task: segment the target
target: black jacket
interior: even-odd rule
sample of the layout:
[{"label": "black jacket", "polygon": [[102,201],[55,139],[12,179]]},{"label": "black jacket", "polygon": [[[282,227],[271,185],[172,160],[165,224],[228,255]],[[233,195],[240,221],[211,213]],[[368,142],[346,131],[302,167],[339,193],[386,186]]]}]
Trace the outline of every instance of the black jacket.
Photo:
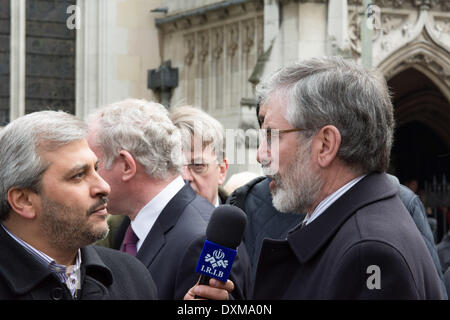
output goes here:
[{"label": "black jacket", "polygon": [[[227,199],[227,203],[235,205],[239,207],[246,212],[248,219],[248,223],[244,235],[244,240],[252,265],[252,278],[254,278],[260,251],[264,238],[277,239],[285,239],[289,231],[299,224],[303,219],[306,214],[286,213],[280,213],[273,207],[272,198],[269,187],[270,179],[266,177],[259,177],[234,191],[231,196]],[[398,196],[408,210],[423,238],[431,256],[441,281],[441,286],[444,298],[447,298],[447,291],[444,283],[443,276],[444,268],[441,273],[441,264],[439,260],[438,253],[430,226],[428,222],[425,210],[418,196],[408,188],[400,184],[397,178],[391,175],[387,175],[396,187],[398,191]]]},{"label": "black jacket", "polygon": [[254,298],[259,299],[442,299],[441,283],[433,262],[422,237],[409,214],[398,197],[396,187],[385,174],[374,173],[365,177],[337,200],[321,215],[305,227],[292,230],[285,241],[265,240],[262,247],[255,282]]},{"label": "black jacket", "polygon": [[441,242],[437,245],[440,262],[441,262],[442,272],[446,272],[450,267],[450,232],[446,235],[445,235]]},{"label": "black jacket", "polygon": [[252,280],[255,274],[260,251],[264,238],[277,239],[285,239],[289,231],[304,220],[305,214],[287,213],[281,213],[275,209],[272,203],[272,197],[269,187],[270,179],[263,176],[254,179],[250,182],[234,191],[227,200],[227,204],[235,205],[243,210],[247,215],[248,222],[245,230],[243,239],[250,259],[252,271]]},{"label": "black jacket", "polygon": [[[214,208],[211,203],[195,193],[187,183],[169,202],[158,217],[137,253],[136,257],[146,266],[152,275],[158,289],[159,299],[172,300],[183,299],[188,290],[195,285],[200,276],[194,272],[202,250],[205,239],[206,228]],[[230,278],[235,283],[235,289],[232,294],[235,299],[246,299],[250,289],[250,262],[244,246],[238,249],[238,256],[233,265]],[[128,217],[123,220],[114,237],[114,248],[119,249],[125,233],[130,221]]]},{"label": "black jacket", "polygon": [[[131,299],[157,299],[157,293],[155,284],[148,271],[138,260],[131,256],[111,249],[94,246],[81,247],[81,291],[78,299],[87,300],[97,300],[112,299],[116,300]],[[25,300],[71,300],[72,296],[66,286],[47,268],[37,261],[19,244],[13,239],[0,227],[0,300],[14,300],[18,299]]]}]

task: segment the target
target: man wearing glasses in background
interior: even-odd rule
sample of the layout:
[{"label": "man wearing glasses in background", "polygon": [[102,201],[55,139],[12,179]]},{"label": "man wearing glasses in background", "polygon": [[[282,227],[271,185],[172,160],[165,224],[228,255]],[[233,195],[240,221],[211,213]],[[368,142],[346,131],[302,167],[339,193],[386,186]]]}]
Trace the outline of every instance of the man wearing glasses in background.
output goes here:
[{"label": "man wearing glasses in background", "polygon": [[183,172],[183,178],[188,181],[193,190],[215,206],[225,203],[226,197],[225,192],[219,187],[224,183],[228,168],[228,161],[225,156],[224,131],[223,127],[220,122],[201,110],[190,106],[184,106],[176,109],[172,112],[171,117],[174,124],[180,129],[181,133],[186,161]]}]

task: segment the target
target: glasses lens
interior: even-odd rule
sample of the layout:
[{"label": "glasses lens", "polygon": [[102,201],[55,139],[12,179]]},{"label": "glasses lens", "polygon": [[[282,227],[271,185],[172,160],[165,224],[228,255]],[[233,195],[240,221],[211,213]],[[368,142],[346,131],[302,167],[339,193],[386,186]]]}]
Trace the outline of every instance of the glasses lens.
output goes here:
[{"label": "glasses lens", "polygon": [[261,144],[264,140],[265,141],[268,148],[271,148],[273,139],[277,139],[279,135],[279,130],[275,129],[260,129],[260,142]]},{"label": "glasses lens", "polygon": [[201,174],[206,172],[208,165],[206,164],[189,164],[188,166],[191,171],[197,174]]}]

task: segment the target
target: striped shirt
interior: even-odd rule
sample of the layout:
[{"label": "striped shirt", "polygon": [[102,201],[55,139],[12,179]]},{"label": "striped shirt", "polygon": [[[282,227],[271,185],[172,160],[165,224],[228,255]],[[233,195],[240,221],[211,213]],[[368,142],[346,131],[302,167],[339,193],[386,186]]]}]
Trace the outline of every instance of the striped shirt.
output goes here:
[{"label": "striped shirt", "polygon": [[7,234],[23,247],[35,260],[48,268],[52,272],[56,275],[61,282],[65,284],[71,293],[72,297],[76,298],[77,290],[81,289],[80,282],[80,277],[81,255],[80,249],[78,249],[75,265],[68,266],[60,265],[53,259],[44,253],[36,249],[24,241],[8,231],[3,225],[1,225]]},{"label": "striped shirt", "polygon": [[327,209],[344,194],[361,180],[367,175],[363,175],[361,176],[356,178],[352,180],[343,186],[333,193],[328,196],[323,200],[322,200],[312,213],[313,214],[305,216],[304,220],[305,220],[304,224],[307,225],[317,218],[319,216]]}]

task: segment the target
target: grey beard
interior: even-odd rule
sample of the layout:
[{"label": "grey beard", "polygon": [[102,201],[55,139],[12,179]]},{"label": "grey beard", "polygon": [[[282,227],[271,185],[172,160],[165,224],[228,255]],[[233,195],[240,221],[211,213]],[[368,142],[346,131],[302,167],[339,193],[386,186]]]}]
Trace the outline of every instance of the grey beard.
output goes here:
[{"label": "grey beard", "polygon": [[310,167],[309,154],[309,148],[305,148],[305,150],[298,152],[297,161],[292,164],[286,171],[287,173],[285,179],[278,173],[270,177],[275,181],[275,189],[271,191],[273,198],[273,204],[276,209],[281,212],[288,213],[288,212],[302,214],[313,207],[314,203],[318,199],[320,191],[323,185],[323,182],[320,176],[312,171]]}]

